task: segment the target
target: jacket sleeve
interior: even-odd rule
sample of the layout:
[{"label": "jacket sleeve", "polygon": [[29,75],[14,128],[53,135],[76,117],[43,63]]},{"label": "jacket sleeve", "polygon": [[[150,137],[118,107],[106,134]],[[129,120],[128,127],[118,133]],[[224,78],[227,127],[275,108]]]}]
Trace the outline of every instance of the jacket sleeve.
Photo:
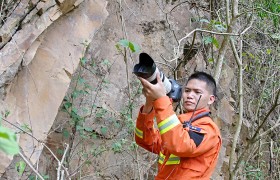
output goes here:
[{"label": "jacket sleeve", "polygon": [[[215,145],[219,143],[219,139],[218,134],[212,124],[205,121],[199,124],[199,131],[194,131],[187,128],[183,128],[182,124],[178,118],[173,110],[172,105],[167,96],[162,98],[158,99],[154,102],[155,115],[156,117],[160,135],[162,140],[163,148],[167,149],[171,153],[177,156],[182,157],[195,157],[200,155],[212,149]],[[199,146],[194,138],[194,134],[201,135],[199,141]]]},{"label": "jacket sleeve", "polygon": [[137,144],[147,150],[156,154],[159,154],[160,150],[161,138],[158,129],[157,130],[154,126],[154,121],[155,113],[154,109],[149,113],[148,114],[144,113],[142,113],[143,106],[142,106],[139,112],[138,117],[136,122],[135,135],[135,140]]}]

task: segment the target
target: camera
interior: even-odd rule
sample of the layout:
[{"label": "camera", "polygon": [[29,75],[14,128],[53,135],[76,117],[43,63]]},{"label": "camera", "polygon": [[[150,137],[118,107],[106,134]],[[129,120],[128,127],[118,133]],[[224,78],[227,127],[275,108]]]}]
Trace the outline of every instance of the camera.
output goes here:
[{"label": "camera", "polygon": [[139,58],[139,64],[136,64],[134,67],[133,72],[136,76],[141,77],[145,79],[151,83],[154,84],[158,83],[157,82],[157,77],[156,77],[159,72],[160,76],[160,77],[165,87],[167,96],[171,98],[174,102],[176,102],[180,101],[182,93],[182,89],[180,85],[173,79],[169,79],[165,76],[163,72],[162,72],[157,68],[155,63],[153,59],[146,53],[142,52],[144,53],[140,53]]}]

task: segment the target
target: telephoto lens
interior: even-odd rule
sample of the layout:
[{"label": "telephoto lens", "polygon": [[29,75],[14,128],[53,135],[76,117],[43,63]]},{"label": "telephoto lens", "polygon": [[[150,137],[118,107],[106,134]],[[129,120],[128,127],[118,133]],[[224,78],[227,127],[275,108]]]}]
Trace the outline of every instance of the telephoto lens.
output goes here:
[{"label": "telephoto lens", "polygon": [[146,53],[140,53],[139,58],[139,64],[137,64],[134,66],[133,73],[137,75],[139,77],[141,77],[145,79],[151,83],[154,84],[158,83],[157,82],[157,73],[160,73],[160,77],[164,85],[166,90],[166,94],[169,94],[171,90],[171,83],[167,77],[161,72],[159,70],[156,66],[153,59]]},{"label": "telephoto lens", "polygon": [[153,59],[146,53],[140,53],[139,58],[139,64],[137,64],[134,66],[133,73],[137,75],[139,77],[141,77],[145,79],[151,83],[154,84],[158,83],[157,82],[157,73],[160,73],[160,77],[165,87],[167,96],[168,96],[175,102],[179,102],[181,98],[182,93],[181,86],[173,79],[169,79],[157,68],[155,63]]}]

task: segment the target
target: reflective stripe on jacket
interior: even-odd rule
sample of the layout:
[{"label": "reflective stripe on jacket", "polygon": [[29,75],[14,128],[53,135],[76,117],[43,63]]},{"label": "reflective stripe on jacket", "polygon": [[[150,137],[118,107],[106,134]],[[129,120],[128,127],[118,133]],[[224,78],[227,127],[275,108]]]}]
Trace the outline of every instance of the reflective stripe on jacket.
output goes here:
[{"label": "reflective stripe on jacket", "polygon": [[[209,116],[198,119],[190,124],[192,125],[185,128],[183,128],[182,122],[187,121],[191,118],[193,112],[190,112],[176,116],[173,110],[172,104],[169,98],[166,96],[159,99],[154,102],[154,109],[148,114],[141,113],[143,107],[141,108],[137,119],[135,133],[135,139],[137,144],[151,152],[155,153],[159,155],[158,162],[158,173],[155,179],[158,180],[164,179],[177,180],[185,180],[192,179],[209,180],[216,166],[221,144],[221,138],[219,129]],[[210,112],[206,109],[202,109],[195,111],[194,116],[204,112]],[[156,117],[157,129],[154,125],[154,117]]]}]

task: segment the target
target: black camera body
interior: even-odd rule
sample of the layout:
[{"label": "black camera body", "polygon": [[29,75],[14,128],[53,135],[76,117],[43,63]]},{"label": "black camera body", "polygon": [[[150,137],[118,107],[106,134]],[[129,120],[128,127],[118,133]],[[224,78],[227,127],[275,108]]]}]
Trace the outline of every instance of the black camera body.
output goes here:
[{"label": "black camera body", "polygon": [[134,66],[133,73],[137,75],[139,77],[141,77],[145,79],[150,82],[150,83],[155,84],[157,83],[157,79],[156,77],[157,73],[160,73],[160,77],[165,87],[167,96],[171,98],[174,102],[176,102],[180,101],[182,93],[182,90],[181,85],[180,85],[173,79],[168,79],[156,66],[153,59],[146,53],[140,53],[139,58],[139,64],[137,64]]}]

